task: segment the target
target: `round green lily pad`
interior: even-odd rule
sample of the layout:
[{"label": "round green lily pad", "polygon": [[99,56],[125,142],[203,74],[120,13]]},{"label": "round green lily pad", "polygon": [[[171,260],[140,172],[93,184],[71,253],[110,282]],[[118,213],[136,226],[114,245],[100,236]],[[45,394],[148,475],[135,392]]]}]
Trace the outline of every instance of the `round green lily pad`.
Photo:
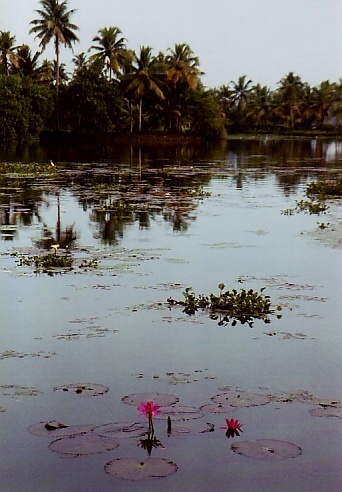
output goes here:
[{"label": "round green lily pad", "polygon": [[47,422],[41,422],[31,425],[26,429],[31,433],[38,436],[45,436],[56,437],[56,438],[75,435],[82,434],[90,431],[95,427],[90,424],[76,425],[70,426],[61,423],[57,421],[51,421]]},{"label": "round green lily pad", "polygon": [[232,392],[228,392],[217,395],[211,398],[214,403],[228,405],[239,408],[244,407],[252,407],[257,406],[264,405],[270,402],[270,398],[266,395],[255,394],[245,391],[236,391]]},{"label": "round green lily pad", "polygon": [[151,479],[158,479],[167,477],[173,474],[177,471],[178,467],[175,463],[169,460],[161,458],[150,457],[143,461],[132,458],[119,458],[109,462],[105,466],[105,470],[108,474],[117,478],[136,481]]},{"label": "round green lily pad", "polygon": [[54,391],[58,391],[74,393],[79,396],[84,397],[96,396],[104,394],[108,392],[109,388],[105,386],[98,384],[91,384],[85,383],[87,384],[70,384],[54,388]]},{"label": "round green lily pad", "polygon": [[295,444],[285,441],[266,439],[262,439],[254,441],[242,441],[232,444],[231,447],[232,451],[238,454],[251,458],[274,461],[294,458],[302,454],[302,449]]},{"label": "round green lily pad", "polygon": [[80,435],[65,437],[52,441],[49,446],[52,451],[60,453],[64,457],[72,457],[83,456],[112,450],[118,447],[119,445],[118,441],[91,433]]},{"label": "round green lily pad", "polygon": [[124,423],[110,423],[102,425],[95,427],[93,432],[98,435],[106,437],[115,438],[129,438],[140,437],[148,433],[148,427],[146,424],[138,423]]},{"label": "round green lily pad", "polygon": [[179,398],[173,395],[162,393],[154,392],[149,393],[137,393],[130,395],[122,397],[122,402],[134,406],[138,406],[141,402],[152,401],[160,406],[169,406],[174,404],[178,402]]},{"label": "round green lily pad", "polygon": [[169,416],[173,420],[181,421],[195,419],[203,417],[203,414],[199,408],[187,406],[178,406],[165,406],[160,408],[158,414],[154,418],[158,420],[167,420]]}]

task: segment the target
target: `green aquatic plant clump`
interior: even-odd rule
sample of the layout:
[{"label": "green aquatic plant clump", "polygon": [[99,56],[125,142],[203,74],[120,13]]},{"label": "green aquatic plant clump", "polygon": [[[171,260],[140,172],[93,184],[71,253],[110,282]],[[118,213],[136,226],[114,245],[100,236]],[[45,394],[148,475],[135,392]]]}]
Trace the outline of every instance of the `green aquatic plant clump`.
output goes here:
[{"label": "green aquatic plant clump", "polygon": [[306,188],[306,195],[309,200],[304,200],[296,201],[296,206],[295,208],[283,210],[281,214],[288,215],[293,215],[294,212],[307,212],[311,215],[319,215],[326,212],[330,207],[324,202],[329,199],[334,199],[342,197],[342,178],[335,181],[321,181],[309,183]]},{"label": "green aquatic plant clump", "polygon": [[54,253],[46,255],[37,255],[19,259],[19,266],[25,265],[30,266],[34,265],[35,269],[35,273],[51,273],[54,269],[58,269],[71,270],[73,267],[73,258],[69,256],[58,256]]},{"label": "green aquatic plant clump", "polygon": [[[232,322],[233,327],[239,320],[242,324],[246,323],[252,327],[254,319],[261,319],[266,323],[270,322],[269,315],[281,310],[281,306],[278,306],[274,309],[271,304],[271,298],[267,295],[263,295],[264,287],[257,291],[250,289],[240,289],[239,291],[235,289],[224,291],[225,286],[222,282],[218,287],[220,291],[218,295],[212,293],[208,296],[201,294],[197,296],[190,286],[183,291],[184,301],[175,301],[172,299],[168,299],[169,304],[179,304],[184,306],[183,312],[189,315],[193,315],[199,310],[208,310],[210,314],[210,318],[217,320],[219,325],[224,325]],[[279,319],[282,316],[278,314]]]},{"label": "green aquatic plant clump", "polygon": [[314,197],[317,199],[323,200],[331,198],[335,198],[342,197],[342,179],[339,179],[335,181],[325,181],[313,182],[307,185],[306,194],[309,198]]}]

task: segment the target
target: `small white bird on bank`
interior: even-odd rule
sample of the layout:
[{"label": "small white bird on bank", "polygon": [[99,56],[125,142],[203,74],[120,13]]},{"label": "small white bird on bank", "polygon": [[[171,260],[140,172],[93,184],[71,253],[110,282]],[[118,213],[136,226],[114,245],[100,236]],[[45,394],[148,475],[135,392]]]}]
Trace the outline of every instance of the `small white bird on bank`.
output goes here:
[{"label": "small white bird on bank", "polygon": [[50,161],[50,165],[51,167],[55,167],[55,165],[51,159]]}]

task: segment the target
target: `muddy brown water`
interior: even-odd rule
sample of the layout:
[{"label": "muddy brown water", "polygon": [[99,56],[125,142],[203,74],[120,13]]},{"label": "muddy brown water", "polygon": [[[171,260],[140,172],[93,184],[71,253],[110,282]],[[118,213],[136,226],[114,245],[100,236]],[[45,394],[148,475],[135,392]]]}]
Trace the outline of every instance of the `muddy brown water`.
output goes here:
[{"label": "muddy brown water", "polygon": [[[95,145],[2,149],[2,162],[49,162],[51,157],[57,165],[57,174],[20,184],[2,186],[0,198],[0,311],[1,315],[0,362],[0,467],[1,491],[68,491],[151,490],[190,491],[224,490],[241,491],[335,491],[342,488],[341,461],[341,329],[341,202],[333,200],[327,213],[319,216],[303,213],[281,214],[305,197],[306,184],[315,180],[341,178],[342,142],[336,140],[263,138],[250,140],[234,139],[216,146],[128,147],[106,143]],[[123,403],[121,398],[138,393],[158,393],[174,395],[181,406],[198,408],[213,403],[211,398],[228,390],[270,396],[269,404],[237,407],[221,414],[203,410],[203,418],[173,422],[175,432],[168,436],[165,419],[154,420],[155,434],[164,446],[152,449],[152,457],[164,458],[178,465],[177,471],[168,477],[137,481],[113,477],[105,472],[105,464],[119,458],[135,458],[143,462],[148,456],[136,437],[118,440],[119,448],[78,457],[63,457],[48,447],[53,437],[32,434],[26,429],[39,422],[58,422],[74,425],[145,422],[135,406]],[[167,298],[183,299],[182,291],[190,285],[197,294],[218,293],[219,282],[232,289],[265,287],[275,305],[282,304],[282,319],[271,316],[269,325],[257,319],[252,328],[241,324],[221,326],[202,311],[189,318],[180,307],[167,308]],[[19,259],[46,252],[52,241],[69,242],[75,269],[66,273],[35,273],[33,265],[19,265]],[[299,456],[283,459],[264,460],[237,454],[230,445],[263,439],[289,442],[301,448]],[[93,397],[55,389],[68,385],[101,385],[109,390]],[[241,435],[227,440],[223,428],[226,418],[238,419],[243,425]],[[323,407],[333,415],[320,417],[308,412]],[[125,208],[119,209],[114,205],[120,199]],[[67,254],[61,246],[58,255]],[[215,430],[208,433],[208,422]]]}]

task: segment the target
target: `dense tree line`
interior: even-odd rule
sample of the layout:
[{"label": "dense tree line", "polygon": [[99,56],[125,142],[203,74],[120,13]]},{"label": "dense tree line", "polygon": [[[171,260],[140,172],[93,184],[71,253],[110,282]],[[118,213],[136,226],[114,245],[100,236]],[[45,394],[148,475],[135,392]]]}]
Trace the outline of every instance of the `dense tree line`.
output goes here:
[{"label": "dense tree line", "polygon": [[[37,10],[38,18],[31,21],[30,30],[40,41],[41,50],[33,54],[28,45],[16,45],[16,37],[7,31],[0,31],[0,140],[5,141],[37,137],[42,130],[60,130],[81,133],[106,133],[161,132],[175,134],[187,134],[208,138],[222,138],[229,132],[248,131],[259,132],[322,129],[328,124],[337,127],[342,111],[342,79],[338,82],[323,81],[318,87],[311,87],[292,71],[279,81],[277,90],[272,90],[265,86],[255,85],[245,76],[214,89],[206,89],[201,80],[200,62],[187,43],[177,44],[165,53],[154,54],[150,46],[141,46],[138,54],[128,48],[127,41],[118,27],[112,26],[100,29],[87,53],[81,53],[73,57],[74,69],[70,75],[60,60],[61,46],[72,48],[79,40],[76,34],[78,27],[70,21],[75,10],[68,10],[68,0],[41,0],[41,10]],[[56,57],[53,61],[41,58],[45,48],[51,41],[54,45]]]}]

